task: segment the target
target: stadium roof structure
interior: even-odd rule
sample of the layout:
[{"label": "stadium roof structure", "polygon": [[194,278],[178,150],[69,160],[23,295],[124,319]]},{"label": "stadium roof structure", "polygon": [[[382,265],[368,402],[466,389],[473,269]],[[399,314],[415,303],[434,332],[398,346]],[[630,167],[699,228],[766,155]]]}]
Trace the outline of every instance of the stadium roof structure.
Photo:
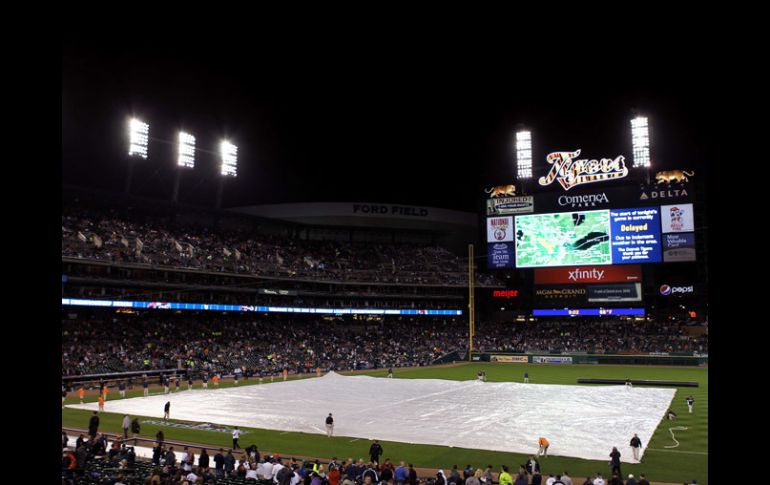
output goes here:
[{"label": "stadium roof structure", "polygon": [[368,228],[414,230],[435,232],[468,231],[475,231],[478,226],[478,213],[408,205],[364,202],[335,202],[333,203],[294,203],[248,206],[233,208],[232,211],[270,219],[275,219],[288,222],[318,226]]}]

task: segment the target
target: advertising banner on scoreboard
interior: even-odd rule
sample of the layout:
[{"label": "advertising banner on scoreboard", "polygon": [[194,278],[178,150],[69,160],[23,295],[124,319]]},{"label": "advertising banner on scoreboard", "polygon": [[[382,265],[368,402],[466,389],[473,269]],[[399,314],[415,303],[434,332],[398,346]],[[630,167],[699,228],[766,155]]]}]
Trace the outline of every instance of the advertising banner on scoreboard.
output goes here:
[{"label": "advertising banner on scoreboard", "polygon": [[503,242],[499,243],[488,243],[488,268],[491,269],[515,268],[515,250],[514,243],[510,242]]},{"label": "advertising banner on scoreboard", "polygon": [[607,187],[600,189],[593,187],[586,187],[580,192],[565,193],[560,191],[539,193],[534,195],[534,204],[538,212],[562,212],[575,210],[602,209],[621,207],[659,206],[660,204],[685,203],[692,201],[691,192],[687,184],[683,184],[680,188],[661,188],[653,185],[641,189],[636,186],[614,187]]},{"label": "advertising banner on scoreboard", "polygon": [[676,205],[665,205],[661,206],[661,230],[663,234],[678,232],[694,232],[693,204],[678,204]]},{"label": "advertising banner on scoreboard", "polygon": [[572,364],[573,362],[572,357],[562,356],[532,356],[532,363],[539,363],[562,364]]},{"label": "advertising banner on scoreboard", "polygon": [[490,361],[495,362],[518,363],[528,363],[528,357],[526,356],[497,355],[490,355]]},{"label": "advertising banner on scoreboard", "polygon": [[502,242],[514,242],[513,220],[513,216],[506,216],[504,217],[491,217],[487,219],[487,243]]},{"label": "advertising banner on scoreboard", "polygon": [[548,286],[536,286],[534,290],[534,297],[535,305],[540,307],[563,308],[567,306],[581,306],[585,304],[587,300],[588,291],[585,285],[550,285]]},{"label": "advertising banner on scoreboard", "polygon": [[539,268],[534,270],[534,283],[538,285],[561,284],[598,283],[607,283],[642,282],[642,273],[640,265],[624,265],[622,266],[574,266],[550,268]]},{"label": "advertising banner on scoreboard", "polygon": [[487,207],[487,215],[492,216],[525,213],[530,213],[534,211],[534,200],[533,196],[521,196],[517,197],[510,197],[487,199],[486,203]]},{"label": "advertising banner on scoreboard", "polygon": [[642,294],[641,283],[628,283],[624,284],[592,285],[587,286],[587,300],[592,303],[631,302],[638,302],[642,300]]},{"label": "advertising banner on scoreboard", "polygon": [[610,209],[611,248],[613,264],[646,263],[654,263],[661,262],[660,219],[659,209],[655,207],[624,209]]},{"label": "advertising banner on scoreboard", "polygon": [[696,260],[695,237],[695,233],[672,233],[662,235],[663,249],[663,262],[683,262]]}]

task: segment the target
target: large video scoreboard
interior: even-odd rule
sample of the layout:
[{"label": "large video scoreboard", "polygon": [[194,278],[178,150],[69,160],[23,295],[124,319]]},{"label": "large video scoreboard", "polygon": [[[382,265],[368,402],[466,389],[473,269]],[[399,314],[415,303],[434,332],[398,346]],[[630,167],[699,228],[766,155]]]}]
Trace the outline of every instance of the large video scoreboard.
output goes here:
[{"label": "large video scoreboard", "polygon": [[511,268],[529,268],[583,265],[603,265],[695,261],[695,246],[693,208],[692,203],[655,206],[522,214],[487,218],[488,266],[492,269]]}]

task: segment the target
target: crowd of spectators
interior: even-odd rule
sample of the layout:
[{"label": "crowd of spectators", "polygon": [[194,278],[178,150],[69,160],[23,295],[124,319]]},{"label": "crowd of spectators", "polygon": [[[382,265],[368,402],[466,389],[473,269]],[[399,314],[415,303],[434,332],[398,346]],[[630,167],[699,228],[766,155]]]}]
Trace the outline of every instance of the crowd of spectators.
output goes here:
[{"label": "crowd of spectators", "polygon": [[107,321],[102,317],[63,322],[62,365],[65,375],[80,375],[98,373],[173,368],[190,367],[193,372],[230,373],[237,367],[254,374],[279,375],[285,368],[291,373],[304,373],[319,367],[324,370],[349,370],[387,366],[406,367],[427,365],[445,353],[462,345],[462,335],[454,335],[461,325],[453,319],[393,318],[382,324],[339,325],[329,321],[297,317],[292,319],[273,316],[257,319],[225,315],[213,317],[206,315],[167,317],[146,314],[139,317],[114,315]]},{"label": "crowd of spectators", "polygon": [[411,463],[401,461],[397,464],[389,458],[379,458],[382,448],[368,461],[352,459],[340,460],[333,456],[330,460],[285,458],[277,454],[262,453],[254,443],[244,449],[196,449],[185,446],[176,446],[166,441],[162,432],[158,433],[153,444],[151,460],[138,459],[130,439],[124,440],[118,435],[111,443],[106,434],[100,434],[95,428],[86,436],[81,434],[73,447],[68,445],[69,439],[66,432],[62,432],[62,484],[159,485],[195,485],[202,484],[225,485],[414,485],[515,485],[570,484],[649,485],[649,481],[643,473],[636,478],[630,473],[626,482],[621,478],[619,462],[604,480],[601,470],[591,477],[570,477],[568,471],[562,469],[545,471],[545,463],[531,456],[518,466],[483,467],[475,468],[470,464],[462,468],[455,464],[446,474],[443,470],[416,469]]},{"label": "crowd of spectators", "polygon": [[[291,374],[308,372],[316,369],[341,371],[370,368],[425,366],[450,351],[466,351],[468,343],[468,323],[461,317],[385,317],[379,321],[320,319],[314,316],[284,315],[261,316],[197,313],[172,315],[153,312],[129,315],[97,313],[62,322],[62,367],[65,375],[82,375],[99,373],[186,368],[197,374],[201,372],[231,374],[236,367],[255,375],[278,375],[286,368]],[[474,347],[482,351],[536,352],[639,353],[688,351],[708,354],[708,334],[688,335],[683,324],[647,321],[589,320],[569,320],[520,324],[480,322],[475,327]]]},{"label": "crowd of spectators", "polygon": [[534,324],[488,323],[477,326],[477,334],[475,342],[480,350],[487,351],[531,352],[568,352],[605,354],[633,354],[687,352],[708,353],[708,333],[692,336],[686,330],[686,325],[682,322],[673,322],[595,319],[580,318],[563,321],[541,321]]},{"label": "crowd of spectators", "polygon": [[[107,212],[97,212],[82,209],[62,215],[62,256],[93,260],[123,263],[140,263],[152,265],[283,278],[319,280],[402,283],[414,284],[465,285],[467,281],[466,262],[443,247],[400,244],[357,243],[334,241],[319,241],[268,235],[233,229],[219,229],[215,231],[205,226],[185,226],[160,219],[130,220]],[[491,275],[478,273],[477,285],[500,285]]]}]

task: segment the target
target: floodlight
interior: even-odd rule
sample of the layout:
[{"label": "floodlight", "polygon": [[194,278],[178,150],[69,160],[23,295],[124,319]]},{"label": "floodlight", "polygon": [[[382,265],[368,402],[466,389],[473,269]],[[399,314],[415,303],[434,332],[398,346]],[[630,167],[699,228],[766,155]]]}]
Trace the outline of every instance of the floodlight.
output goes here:
[{"label": "floodlight", "polygon": [[522,179],[527,179],[532,177],[532,150],[531,131],[520,131],[516,133],[516,147],[517,173],[517,178]]},{"label": "floodlight", "polygon": [[639,116],[631,120],[632,145],[633,159],[633,167],[650,167],[650,146],[648,120],[647,117]]},{"label": "floodlight", "polygon": [[222,141],[221,146],[221,156],[222,160],[221,169],[221,175],[226,176],[237,176],[237,146],[234,145],[226,141]]},{"label": "floodlight", "polygon": [[139,156],[147,160],[149,133],[149,125],[139,120],[132,118],[129,123],[129,156]]},{"label": "floodlight", "polygon": [[194,168],[195,144],[195,138],[194,136],[184,132],[179,132],[178,157],[178,166],[188,168]]}]

